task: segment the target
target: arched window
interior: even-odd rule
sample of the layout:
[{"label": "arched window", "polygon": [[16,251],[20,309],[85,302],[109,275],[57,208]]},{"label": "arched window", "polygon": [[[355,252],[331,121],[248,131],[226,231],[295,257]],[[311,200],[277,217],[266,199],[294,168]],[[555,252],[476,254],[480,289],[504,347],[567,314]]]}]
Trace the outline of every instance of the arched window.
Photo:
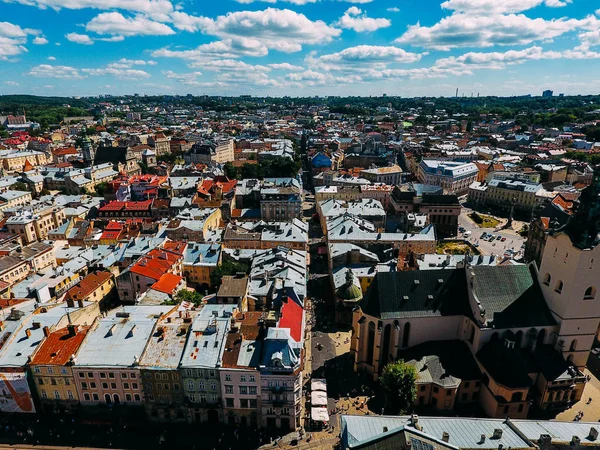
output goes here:
[{"label": "arched window", "polygon": [[523,332],[520,330],[516,333],[515,338],[515,348],[521,348],[522,344]]},{"label": "arched window", "polygon": [[410,330],[410,324],[411,323],[407,322],[404,327],[403,342],[403,347],[407,347],[409,346]]},{"label": "arched window", "polygon": [[113,397],[114,404],[116,405],[120,404],[120,398],[118,394],[114,394]]},{"label": "arched window", "polygon": [[592,286],[591,286],[587,288],[584,295],[584,300],[592,300],[595,298],[596,294],[596,288]]},{"label": "arched window", "polygon": [[105,394],[105,400],[106,404],[111,404],[112,402],[112,400],[110,394],[106,393],[108,394]]},{"label": "arched window", "polygon": [[546,335],[546,331],[545,329],[541,329],[537,337],[537,342],[539,345],[543,345],[545,340]]},{"label": "arched window", "polygon": [[367,352],[367,356],[366,361],[367,363],[372,365],[373,363],[374,348],[375,338],[375,323],[371,321],[368,326]]},{"label": "arched window", "polygon": [[576,351],[577,343],[577,339],[573,339],[575,340],[571,341],[570,347],[569,351]]},{"label": "arched window", "polygon": [[551,279],[552,278],[550,274],[548,273],[547,272],[544,276],[543,283],[548,286],[550,285]]},{"label": "arched window", "polygon": [[560,293],[558,294],[562,293],[563,287],[564,285],[562,281],[560,280],[556,283],[555,292]]}]

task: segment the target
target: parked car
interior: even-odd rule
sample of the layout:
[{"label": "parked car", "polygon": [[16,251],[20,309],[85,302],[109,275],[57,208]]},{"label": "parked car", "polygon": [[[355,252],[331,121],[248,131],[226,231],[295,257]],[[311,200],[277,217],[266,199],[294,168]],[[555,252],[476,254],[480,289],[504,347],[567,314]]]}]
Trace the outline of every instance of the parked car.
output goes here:
[{"label": "parked car", "polygon": [[505,242],[506,241],[506,237],[502,237],[501,242]]},{"label": "parked car", "polygon": [[500,235],[496,237],[496,240],[500,240],[502,238]]}]

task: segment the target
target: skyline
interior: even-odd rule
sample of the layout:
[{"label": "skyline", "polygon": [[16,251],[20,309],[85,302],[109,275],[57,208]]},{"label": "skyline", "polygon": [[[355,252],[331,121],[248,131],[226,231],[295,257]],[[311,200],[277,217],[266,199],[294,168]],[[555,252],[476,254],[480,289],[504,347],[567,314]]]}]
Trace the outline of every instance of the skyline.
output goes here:
[{"label": "skyline", "polygon": [[0,94],[24,94],[66,96],[91,96],[103,94],[164,94],[285,96],[348,95],[452,96],[457,87],[461,94],[486,96],[539,95],[547,88],[566,95],[597,94],[600,81],[595,69],[600,63],[600,10],[593,0],[427,0],[423,1],[355,0],[239,0],[207,5],[165,0],[67,0],[0,0]]}]

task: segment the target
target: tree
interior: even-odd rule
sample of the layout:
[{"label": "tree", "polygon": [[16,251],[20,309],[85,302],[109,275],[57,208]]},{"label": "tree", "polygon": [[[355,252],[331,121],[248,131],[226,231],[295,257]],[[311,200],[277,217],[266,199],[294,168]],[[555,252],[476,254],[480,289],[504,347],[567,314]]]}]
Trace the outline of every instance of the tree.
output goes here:
[{"label": "tree", "polygon": [[198,306],[201,302],[203,298],[203,295],[196,291],[190,291],[186,289],[181,289],[175,296],[176,303],[187,302],[193,303],[194,305]]},{"label": "tree", "polygon": [[95,187],[95,191],[98,196],[103,197],[109,186],[108,183],[104,182],[100,182],[102,183],[98,183]]},{"label": "tree", "polygon": [[226,176],[230,179],[239,179],[239,172],[237,168],[230,162],[227,162],[224,167],[224,171]]},{"label": "tree", "polygon": [[211,284],[214,288],[218,288],[221,284],[223,276],[229,275],[234,275],[238,273],[248,273],[248,266],[242,263],[233,261],[224,261],[223,263],[217,266],[217,268],[210,273],[210,278]]},{"label": "tree", "polygon": [[386,365],[379,379],[382,386],[386,393],[386,400],[385,409],[388,414],[405,414],[415,400],[417,393],[416,384],[417,374],[414,366],[409,365],[400,359],[399,361],[392,363]]},{"label": "tree", "polygon": [[10,187],[12,190],[23,191],[29,191],[27,184],[26,184],[22,182],[15,182],[15,183],[10,186]]}]

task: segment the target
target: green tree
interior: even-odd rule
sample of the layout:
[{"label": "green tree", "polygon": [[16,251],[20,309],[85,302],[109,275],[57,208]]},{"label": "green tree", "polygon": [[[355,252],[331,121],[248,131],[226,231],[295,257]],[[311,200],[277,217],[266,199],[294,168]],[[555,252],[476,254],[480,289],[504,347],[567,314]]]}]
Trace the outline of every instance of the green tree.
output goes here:
[{"label": "green tree", "polygon": [[192,291],[185,289],[181,289],[175,296],[177,303],[188,302],[192,303],[196,306],[200,304],[203,298],[203,295],[196,291]]},{"label": "green tree", "polygon": [[211,284],[214,288],[218,288],[221,284],[223,276],[230,275],[234,275],[238,273],[247,273],[249,269],[247,265],[239,262],[231,261],[225,261],[216,268],[216,269],[211,272],[210,277]]},{"label": "green tree", "polygon": [[108,183],[104,182],[100,182],[102,183],[98,183],[95,187],[95,191],[98,196],[103,197],[109,186]]},{"label": "green tree", "polygon": [[26,184],[22,182],[15,182],[15,183],[10,186],[10,187],[12,190],[23,191],[29,191],[27,184]]},{"label": "green tree", "polygon": [[226,176],[230,179],[239,179],[239,172],[237,168],[230,162],[227,162],[224,167],[224,171]]},{"label": "green tree", "polygon": [[417,393],[416,384],[417,374],[414,366],[408,365],[404,361],[400,360],[385,366],[379,379],[382,386],[386,393],[385,406],[386,413],[391,414],[405,414],[415,400]]}]

